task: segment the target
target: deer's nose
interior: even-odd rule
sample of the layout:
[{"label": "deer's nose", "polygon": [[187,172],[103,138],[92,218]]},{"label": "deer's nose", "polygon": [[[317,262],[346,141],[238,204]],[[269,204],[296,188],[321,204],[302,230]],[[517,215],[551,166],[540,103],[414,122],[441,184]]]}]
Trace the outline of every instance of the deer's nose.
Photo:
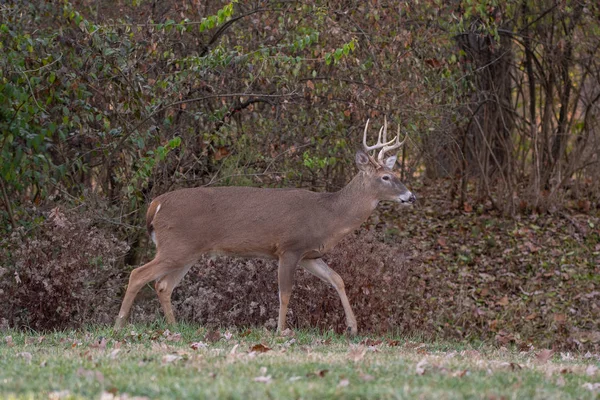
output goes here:
[{"label": "deer's nose", "polygon": [[416,197],[412,192],[411,194],[407,201],[412,204],[416,202],[417,198]]}]

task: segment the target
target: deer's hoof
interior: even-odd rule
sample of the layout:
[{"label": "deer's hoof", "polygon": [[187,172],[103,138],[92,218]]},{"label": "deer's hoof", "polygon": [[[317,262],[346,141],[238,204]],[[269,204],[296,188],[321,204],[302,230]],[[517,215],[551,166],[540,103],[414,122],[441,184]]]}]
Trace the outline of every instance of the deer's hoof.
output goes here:
[{"label": "deer's hoof", "polygon": [[124,327],[125,323],[125,319],[118,317],[117,318],[113,328],[114,331],[118,331],[122,329]]}]

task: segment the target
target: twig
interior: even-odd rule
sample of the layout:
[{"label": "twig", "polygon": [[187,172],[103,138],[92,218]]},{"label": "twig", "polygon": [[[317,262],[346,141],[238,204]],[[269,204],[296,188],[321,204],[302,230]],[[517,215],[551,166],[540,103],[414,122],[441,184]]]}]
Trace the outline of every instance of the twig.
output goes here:
[{"label": "twig", "polygon": [[17,227],[14,217],[12,209],[7,193],[5,186],[4,179],[1,175],[0,177],[0,186],[2,193],[3,198],[10,221],[13,229],[16,229]]}]

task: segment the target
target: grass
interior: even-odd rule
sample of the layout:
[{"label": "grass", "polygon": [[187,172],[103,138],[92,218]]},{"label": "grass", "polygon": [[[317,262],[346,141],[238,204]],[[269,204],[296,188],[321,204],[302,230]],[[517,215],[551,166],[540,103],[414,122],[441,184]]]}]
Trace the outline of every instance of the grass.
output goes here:
[{"label": "grass", "polygon": [[169,332],[154,326],[137,325],[116,334],[106,327],[91,327],[83,330],[58,332],[42,335],[34,332],[12,331],[4,332],[0,348],[0,398],[17,399],[42,398],[78,398],[127,399],[137,396],[160,399],[209,398],[320,398],[428,398],[443,399],[466,398],[593,399],[599,397],[600,376],[598,355],[553,354],[547,360],[536,351],[525,352],[456,343],[424,343],[399,338],[369,337],[348,338],[330,333],[299,331],[290,336],[279,336],[260,328],[243,331],[209,331],[189,325],[178,325]]}]

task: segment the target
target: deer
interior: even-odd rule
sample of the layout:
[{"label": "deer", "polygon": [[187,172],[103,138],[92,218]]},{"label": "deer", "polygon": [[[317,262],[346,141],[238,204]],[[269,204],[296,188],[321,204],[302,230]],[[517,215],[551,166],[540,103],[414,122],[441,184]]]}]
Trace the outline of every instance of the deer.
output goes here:
[{"label": "deer", "polygon": [[[416,201],[415,195],[405,187],[393,170],[398,158],[395,154],[384,159],[386,153],[404,146],[407,136],[400,143],[400,126],[396,136],[387,142],[387,118],[385,118],[375,145],[367,146],[368,119],[365,125],[363,136],[363,149],[356,152],[355,159],[358,172],[348,184],[337,192],[315,192],[303,189],[236,187],[202,187],[178,189],[158,196],[149,205],[146,216],[146,228],[157,249],[155,257],[149,263],[131,270],[128,286],[114,326],[115,331],[124,327],[134,300],[140,289],[152,280],[167,323],[176,323],[171,302],[172,292],[189,270],[203,254],[273,259],[278,261],[279,310],[277,328],[279,334],[286,329],[286,316],[294,282],[295,270],[300,267],[332,286],[337,292],[345,313],[347,332],[351,335],[357,335],[357,322],[347,296],[342,278],[326,264],[322,257],[346,235],[360,227],[374,211],[380,201],[391,201],[410,206]],[[373,155],[379,150],[377,158]]]}]

